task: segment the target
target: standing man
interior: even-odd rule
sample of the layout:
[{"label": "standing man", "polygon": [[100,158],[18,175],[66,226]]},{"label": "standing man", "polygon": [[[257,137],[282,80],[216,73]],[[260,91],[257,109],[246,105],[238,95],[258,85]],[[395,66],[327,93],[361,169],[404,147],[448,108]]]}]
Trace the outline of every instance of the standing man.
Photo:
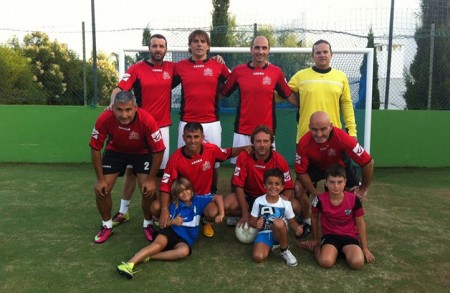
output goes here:
[{"label": "standing man", "polygon": [[[218,90],[221,85],[227,78],[229,74],[229,68],[224,64],[220,63],[213,59],[208,58],[211,42],[208,34],[202,30],[195,30],[189,35],[188,39],[189,53],[191,53],[191,57],[187,59],[179,61],[175,66],[174,87],[181,83],[181,91],[180,122],[178,132],[178,148],[185,144],[183,137],[184,127],[188,122],[197,122],[201,123],[204,131],[205,141],[221,146],[221,137],[222,129],[219,119]],[[212,192],[216,192],[217,186],[218,174],[215,170]],[[215,168],[220,166],[216,163]]]},{"label": "standing man", "polygon": [[[95,237],[95,243],[102,243],[106,241],[113,231],[111,213],[112,205],[111,192],[118,175],[124,173],[127,165],[133,165],[133,170],[137,175],[139,184],[142,194],[142,206],[144,214],[144,227],[153,218],[149,208],[155,198],[156,186],[156,175],[159,169],[165,148],[160,131],[153,117],[145,111],[137,107],[135,98],[131,92],[121,91],[114,96],[113,111],[105,111],[97,119],[90,142],[92,163],[97,177],[97,181],[94,187],[96,198],[97,206],[103,221],[102,228]],[[107,139],[106,149],[102,158],[101,151]]]},{"label": "standing man", "polygon": [[[190,181],[196,194],[201,195],[209,194],[213,183],[213,177],[214,163],[217,161],[221,162],[238,155],[241,151],[245,150],[249,151],[252,146],[248,146],[237,148],[230,148],[222,149],[216,145],[204,141],[204,135],[202,125],[197,122],[187,122],[184,127],[183,137],[185,145],[176,150],[170,157],[161,182],[160,189],[160,207],[157,207],[158,201],[154,202],[152,210],[156,211],[160,209],[160,225],[164,229],[170,216],[168,211],[170,190],[173,182],[180,176],[184,177]],[[216,205],[208,205],[204,211],[204,215],[207,221],[212,221],[217,214],[218,210]],[[205,223],[202,230],[204,236],[209,237],[214,237],[214,231],[211,223]]]},{"label": "standing man", "polygon": [[[239,103],[234,127],[233,146],[234,147],[250,144],[250,136],[257,125],[266,125],[274,134],[276,129],[275,104],[275,98],[274,91],[277,91],[282,98],[286,99],[292,95],[291,99],[295,98],[285,79],[283,72],[280,68],[268,62],[267,58],[270,52],[270,47],[269,40],[264,36],[257,36],[252,40],[251,50],[252,60],[246,64],[239,65],[234,68],[221,91],[221,95],[229,97],[236,89],[239,89]],[[231,162],[235,163],[237,159],[232,159]]]},{"label": "standing man", "polygon": [[274,150],[272,146],[274,139],[273,132],[266,125],[261,125],[256,127],[251,135],[251,142],[253,146],[253,151],[249,153],[243,152],[238,155],[236,165],[232,179],[232,183],[235,188],[235,192],[230,194],[225,198],[224,202],[228,226],[236,225],[237,220],[235,217],[240,216],[238,225],[242,225],[249,221],[251,209],[256,198],[266,193],[264,185],[264,174],[267,170],[275,168],[280,169],[284,175],[284,187],[281,193],[283,198],[290,201],[296,214],[300,213],[300,204],[295,198],[293,193],[294,183],[290,174],[289,165],[283,156]]},{"label": "standing man", "polygon": [[[149,46],[150,58],[137,63],[131,66],[127,71],[117,86],[113,91],[111,97],[111,105],[113,104],[116,93],[122,90],[129,91],[132,89],[136,97],[138,106],[145,110],[153,116],[160,129],[164,143],[166,147],[162,162],[159,168],[158,177],[161,177],[169,157],[169,127],[172,123],[171,116],[171,92],[175,63],[164,60],[167,50],[167,42],[165,37],[159,34],[155,34],[150,37]],[[113,218],[113,227],[129,220],[128,208],[136,186],[136,175],[132,172],[131,168],[127,168],[125,175],[120,208]],[[152,218],[148,226],[143,227],[148,231],[149,241],[153,240],[154,229]],[[157,183],[159,187],[159,179]]]},{"label": "standing man", "polygon": [[[325,178],[325,170],[333,164],[338,164],[345,168],[346,174],[346,189],[355,193],[362,200],[366,199],[367,192],[371,184],[374,162],[371,156],[362,148],[357,141],[343,130],[333,126],[327,113],[320,111],[311,114],[309,126],[310,131],[303,136],[298,143],[296,152],[295,169],[297,176],[297,180],[301,183],[301,187],[307,190],[314,198],[318,193],[314,184]],[[345,158],[348,157],[355,161],[361,168],[362,172],[362,176],[361,185],[359,179],[352,164],[345,164]],[[305,218],[311,219],[309,199],[306,203],[302,202],[302,210]]]},{"label": "standing man", "polygon": [[[309,131],[308,125],[311,115],[317,111],[325,111],[329,116],[334,126],[342,129],[341,114],[342,114],[347,132],[357,140],[357,132],[354,112],[348,80],[344,72],[330,67],[332,52],[330,43],[325,40],[317,40],[312,47],[312,58],[314,62],[314,66],[301,70],[294,75],[289,82],[289,86],[294,93],[296,97],[289,97],[288,101],[299,108],[299,117],[296,141],[298,142],[303,135]],[[295,185],[295,189],[296,197],[301,200],[304,225],[302,238],[307,237],[311,232],[311,223],[310,212],[305,210],[310,205],[308,195],[297,179]],[[345,158],[346,164],[351,164],[350,160]]]}]

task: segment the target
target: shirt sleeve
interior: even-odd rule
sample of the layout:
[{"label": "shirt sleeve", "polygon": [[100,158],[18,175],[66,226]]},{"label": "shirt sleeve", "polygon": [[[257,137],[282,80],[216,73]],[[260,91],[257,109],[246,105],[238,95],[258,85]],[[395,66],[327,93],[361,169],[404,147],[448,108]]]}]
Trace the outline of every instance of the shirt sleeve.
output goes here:
[{"label": "shirt sleeve", "polygon": [[220,92],[223,95],[228,97],[234,92],[237,87],[237,75],[235,70],[233,70],[228,76],[227,81],[226,79],[225,83]]},{"label": "shirt sleeve", "polygon": [[343,73],[344,77],[344,87],[342,95],[340,98],[340,108],[345,122],[345,126],[348,130],[349,135],[353,137],[357,136],[356,124],[355,119],[353,104],[352,102],[350,89],[347,77]]},{"label": "shirt sleeve", "polygon": [[107,137],[107,132],[105,128],[107,112],[105,110],[98,118],[92,131],[92,133],[89,145],[92,149],[99,151],[103,148],[104,143]]},{"label": "shirt sleeve", "polygon": [[281,97],[285,99],[289,96],[291,95],[292,91],[288,84],[282,71],[280,70],[279,74],[278,75],[278,79],[277,84],[275,89]]}]

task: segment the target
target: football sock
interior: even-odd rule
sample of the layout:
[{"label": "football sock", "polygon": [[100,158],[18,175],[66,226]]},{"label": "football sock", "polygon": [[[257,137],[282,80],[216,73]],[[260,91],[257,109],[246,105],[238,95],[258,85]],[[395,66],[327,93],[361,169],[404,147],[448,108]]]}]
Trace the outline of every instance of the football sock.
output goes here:
[{"label": "football sock", "polygon": [[123,214],[125,214],[129,211],[128,210],[130,204],[130,200],[127,200],[121,199],[120,209],[119,212]]},{"label": "football sock", "polygon": [[148,225],[152,225],[153,227],[153,220],[148,220],[144,219],[143,226],[145,229]]},{"label": "football sock", "polygon": [[309,219],[305,219],[304,218],[303,223],[309,224],[307,225],[311,225],[311,218],[307,218]]},{"label": "football sock", "polygon": [[112,221],[111,219],[107,221],[102,221],[103,225],[104,226],[105,226],[109,229],[113,228],[112,227]]}]

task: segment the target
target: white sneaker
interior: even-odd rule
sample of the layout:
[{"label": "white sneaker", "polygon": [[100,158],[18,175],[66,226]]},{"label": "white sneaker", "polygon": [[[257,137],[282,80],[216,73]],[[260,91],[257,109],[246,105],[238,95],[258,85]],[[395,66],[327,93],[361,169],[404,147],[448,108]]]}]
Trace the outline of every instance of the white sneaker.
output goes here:
[{"label": "white sneaker", "polygon": [[298,263],[296,258],[295,257],[290,251],[291,250],[287,249],[283,252],[281,252],[281,257],[285,259],[288,266],[297,266]]},{"label": "white sneaker", "polygon": [[236,226],[239,218],[237,217],[227,217],[226,222],[227,226]]}]

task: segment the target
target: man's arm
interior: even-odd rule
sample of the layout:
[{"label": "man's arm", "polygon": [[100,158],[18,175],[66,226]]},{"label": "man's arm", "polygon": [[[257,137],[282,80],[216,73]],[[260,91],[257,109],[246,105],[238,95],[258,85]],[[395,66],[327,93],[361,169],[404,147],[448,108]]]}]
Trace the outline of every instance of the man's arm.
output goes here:
[{"label": "man's arm", "polygon": [[107,110],[111,110],[112,108],[113,103],[114,105],[114,100],[117,93],[121,91],[122,90],[118,87],[115,87],[112,92],[110,98],[110,103],[108,107],[107,106]]},{"label": "man's arm", "polygon": [[347,78],[346,78],[344,82],[344,87],[342,95],[340,98],[339,106],[340,108],[340,112],[342,113],[344,122],[350,136],[357,138],[357,133],[353,103],[351,97],[350,89],[349,84]]},{"label": "man's arm", "polygon": [[242,151],[247,151],[245,152],[250,153],[252,151],[253,147],[252,145],[246,145],[248,146],[235,147],[231,148],[231,157],[235,157],[239,155]]},{"label": "man's arm", "polygon": [[298,93],[296,93],[292,91],[291,95],[288,96],[286,100],[291,104],[296,107],[298,108],[299,106],[299,98]]},{"label": "man's arm", "polygon": [[96,173],[97,181],[94,187],[95,192],[97,196],[105,196],[108,194],[107,185],[103,174],[102,161],[101,154],[100,150],[96,150],[92,148],[91,149],[91,158],[92,164]]},{"label": "man's arm", "polygon": [[152,162],[150,170],[145,181],[142,186],[141,192],[145,197],[152,196],[155,194],[156,190],[156,176],[159,170],[162,160],[164,152],[165,151],[161,151],[152,154]]},{"label": "man's arm", "polygon": [[367,235],[365,223],[362,215],[359,217],[355,217],[355,220],[356,226],[358,230],[361,246],[366,262],[369,263],[374,262],[375,258],[368,248]]},{"label": "man's arm", "polygon": [[302,185],[312,196],[316,196],[318,193],[312,182],[310,177],[309,174],[306,173],[302,174],[297,173],[297,177]]},{"label": "man's arm", "polygon": [[169,199],[170,197],[169,193],[161,191],[160,192],[160,199],[159,197],[160,203],[160,219],[159,219],[161,227],[164,228],[168,225],[168,221],[170,216],[169,213],[169,209],[168,209],[170,201]]},{"label": "man's arm", "polygon": [[238,225],[240,226],[243,225],[250,220],[250,215],[249,208],[247,202],[245,198],[245,193],[243,188],[235,186],[236,190],[236,197],[240,207],[241,211],[241,217],[240,217]]},{"label": "man's arm", "polygon": [[360,186],[353,187],[351,191],[355,193],[359,197],[362,202],[366,199],[367,193],[372,181],[373,169],[374,165],[374,161],[372,158],[371,161],[361,168],[362,174],[362,181]]}]

